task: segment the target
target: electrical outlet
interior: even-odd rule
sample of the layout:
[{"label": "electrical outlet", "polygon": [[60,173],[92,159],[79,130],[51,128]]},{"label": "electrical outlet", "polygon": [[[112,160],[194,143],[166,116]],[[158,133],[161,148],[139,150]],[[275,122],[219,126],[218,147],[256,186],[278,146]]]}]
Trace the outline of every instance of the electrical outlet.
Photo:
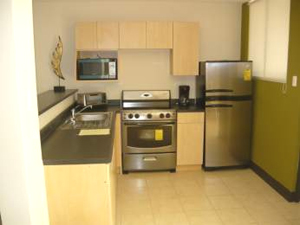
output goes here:
[{"label": "electrical outlet", "polygon": [[292,78],[292,87],[297,87],[297,75],[294,75]]}]

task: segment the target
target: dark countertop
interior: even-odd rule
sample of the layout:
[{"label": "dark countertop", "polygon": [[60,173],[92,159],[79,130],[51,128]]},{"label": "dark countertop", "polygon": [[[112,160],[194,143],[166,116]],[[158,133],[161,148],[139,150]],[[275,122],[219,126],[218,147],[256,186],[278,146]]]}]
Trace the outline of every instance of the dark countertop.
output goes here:
[{"label": "dark countertop", "polygon": [[[181,106],[178,105],[178,100],[174,99],[172,99],[171,104],[171,109],[175,109],[178,112],[203,112],[205,111],[204,104],[200,105],[196,105],[194,102],[194,100],[191,101],[190,105],[185,107]],[[109,111],[121,112],[120,111],[122,110],[120,106],[120,101],[118,100],[110,100],[111,104],[105,108],[101,110],[100,108],[100,111],[110,110]],[[96,108],[95,111],[99,110],[99,109]]]},{"label": "dark countertop", "polygon": [[204,107],[199,106],[195,105],[190,105],[186,107],[184,107],[176,105],[172,105],[172,107],[171,108],[176,110],[176,111],[180,113],[185,112],[203,112],[205,111]]},{"label": "dark countertop", "polygon": [[77,89],[70,89],[63,92],[55,92],[52,90],[50,90],[40,94],[38,94],[38,109],[39,115],[43,113],[52,107],[65,99],[78,91]]},{"label": "dark countertop", "polygon": [[43,141],[42,146],[42,151],[43,161],[44,165],[51,165],[74,164],[81,164],[104,163],[110,163],[112,158],[113,145],[114,143],[115,112],[113,112],[112,121],[109,135],[93,136],[78,136],[79,130],[64,130],[56,129],[47,139]]},{"label": "dark countertop", "polygon": [[[42,139],[42,151],[43,161],[44,165],[52,165],[75,164],[109,163],[111,162],[114,141],[115,115],[122,110],[121,109],[119,104],[111,104],[106,107],[95,107],[84,112],[105,112],[109,111],[113,112],[112,122],[110,131],[110,135],[96,136],[78,136],[77,134],[80,130],[61,130],[57,128],[47,137]],[[175,109],[179,112],[204,112],[204,108],[199,106],[191,105],[187,107],[181,107],[173,103],[171,109]],[[63,121],[59,122],[60,124],[67,118],[63,117]]]}]

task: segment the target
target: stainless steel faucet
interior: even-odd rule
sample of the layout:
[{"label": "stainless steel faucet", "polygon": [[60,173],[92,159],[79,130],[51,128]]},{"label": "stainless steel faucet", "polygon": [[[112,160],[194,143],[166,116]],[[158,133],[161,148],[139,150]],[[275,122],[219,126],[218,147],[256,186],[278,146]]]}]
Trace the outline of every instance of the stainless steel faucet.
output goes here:
[{"label": "stainless steel faucet", "polygon": [[79,106],[74,107],[71,111],[71,116],[72,114],[71,118],[71,121],[75,122],[75,116],[80,113],[87,109],[87,108],[91,108],[92,110],[92,105],[88,105],[86,106],[77,112],[76,111],[76,110]]}]

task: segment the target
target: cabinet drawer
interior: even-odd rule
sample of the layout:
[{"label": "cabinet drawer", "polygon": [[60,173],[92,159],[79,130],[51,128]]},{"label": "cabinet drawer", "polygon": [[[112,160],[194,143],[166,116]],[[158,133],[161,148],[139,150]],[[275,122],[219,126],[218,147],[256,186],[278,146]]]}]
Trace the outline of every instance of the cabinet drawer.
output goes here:
[{"label": "cabinet drawer", "polygon": [[123,157],[123,170],[126,171],[139,171],[143,170],[144,171],[165,170],[171,170],[176,168],[176,153],[161,153],[157,154],[124,154]]},{"label": "cabinet drawer", "polygon": [[204,121],[204,114],[203,112],[199,113],[201,112],[194,113],[194,112],[192,113],[178,113],[177,118],[178,123],[203,123]]}]

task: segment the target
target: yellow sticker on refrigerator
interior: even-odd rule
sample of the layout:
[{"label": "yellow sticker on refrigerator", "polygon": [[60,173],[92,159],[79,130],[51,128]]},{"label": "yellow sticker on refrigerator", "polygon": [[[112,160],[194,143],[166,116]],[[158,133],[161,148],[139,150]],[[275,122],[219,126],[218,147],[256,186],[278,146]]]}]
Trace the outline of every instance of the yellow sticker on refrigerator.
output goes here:
[{"label": "yellow sticker on refrigerator", "polygon": [[244,81],[251,81],[252,77],[252,74],[251,69],[246,69],[245,71],[244,69],[243,78],[244,76]]},{"label": "yellow sticker on refrigerator", "polygon": [[155,132],[155,141],[162,141],[163,139],[163,130],[161,129],[156,129]]}]

